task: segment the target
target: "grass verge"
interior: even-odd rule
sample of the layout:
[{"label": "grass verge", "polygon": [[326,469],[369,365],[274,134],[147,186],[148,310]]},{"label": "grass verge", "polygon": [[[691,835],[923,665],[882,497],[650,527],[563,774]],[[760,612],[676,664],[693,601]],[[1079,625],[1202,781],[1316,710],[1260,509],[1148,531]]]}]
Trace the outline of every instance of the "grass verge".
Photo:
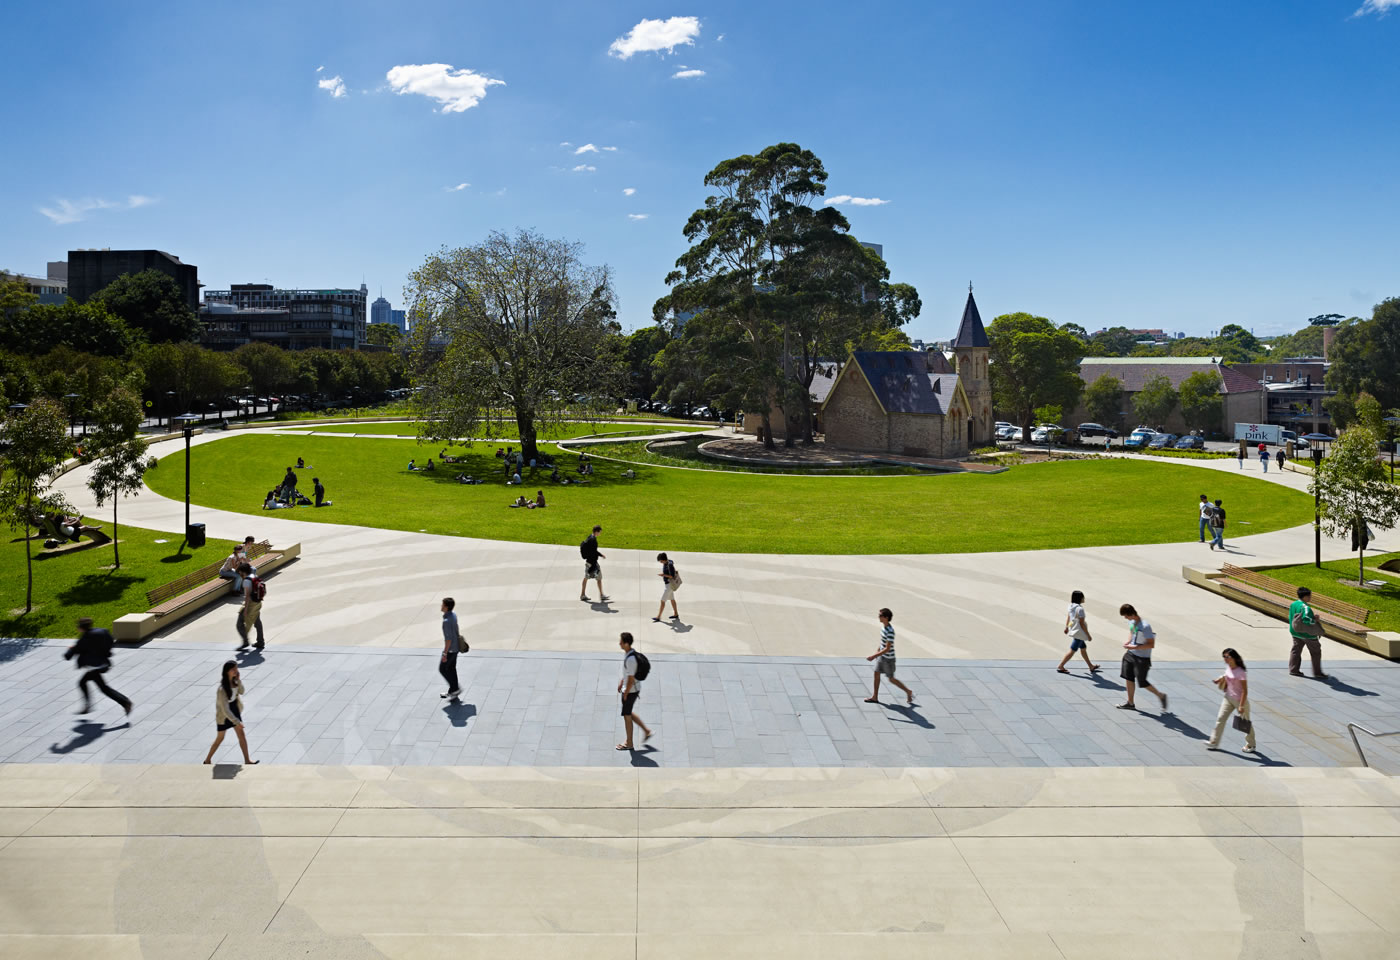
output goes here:
[{"label": "grass verge", "polygon": [[[697,432],[712,428],[706,426],[658,424],[654,427],[624,426],[608,423],[564,423],[540,431],[539,438],[546,441],[571,439],[587,436],[652,436],[660,433],[677,432]],[[417,422],[405,421],[393,423],[339,424],[299,427],[293,429],[328,433],[340,433],[362,435],[417,436]],[[493,429],[494,439],[507,440],[519,438],[518,427],[513,423],[504,423]]]},{"label": "grass verge", "polygon": [[[323,509],[301,508],[277,517],[513,541],[577,545],[594,522],[604,525],[604,547],[714,552],[846,554],[976,552],[1177,541],[1197,537],[1197,497],[1204,489],[1226,501],[1233,522],[1248,521],[1252,534],[1297,525],[1311,519],[1311,500],[1299,492],[1248,477],[1214,473],[1204,476],[1179,466],[1122,460],[1057,461],[1000,473],[905,476],[777,476],[639,465],[632,480],[622,477],[628,465],[595,459],[595,478],[589,485],[551,486],[542,472],[521,488],[505,486],[500,462],[480,446],[460,452],[466,461],[431,473],[405,471],[409,458],[422,458],[423,449],[413,441],[237,434],[193,448],[193,501],[212,507],[261,516],[262,496],[301,455],[326,486],[335,506]],[[182,450],[146,476],[153,490],[173,498],[183,497]],[[517,495],[544,488],[550,506],[544,511],[507,508]],[[458,484],[452,478],[460,470],[490,481],[477,487]],[[571,477],[577,456],[566,452],[558,460]]]},{"label": "grass verge", "polygon": [[1385,586],[1374,590],[1364,590],[1339,583],[1340,579],[1357,580],[1358,562],[1354,556],[1348,559],[1325,562],[1320,569],[1310,563],[1280,567],[1264,568],[1262,572],[1296,586],[1306,586],[1319,596],[1325,596],[1364,607],[1372,611],[1367,625],[1378,630],[1400,631],[1400,579],[1376,572],[1376,568],[1385,561],[1400,558],[1400,553],[1389,553],[1366,557],[1367,580],[1385,581]]}]

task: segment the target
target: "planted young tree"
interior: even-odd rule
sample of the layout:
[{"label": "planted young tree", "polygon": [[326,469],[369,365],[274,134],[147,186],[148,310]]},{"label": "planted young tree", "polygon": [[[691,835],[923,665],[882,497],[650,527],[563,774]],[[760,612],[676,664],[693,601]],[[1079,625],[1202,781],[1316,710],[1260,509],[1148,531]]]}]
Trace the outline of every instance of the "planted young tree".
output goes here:
[{"label": "planted young tree", "polygon": [[578,394],[591,397],[615,395],[617,370],[608,357],[607,336],[617,332],[610,270],[582,263],[582,245],[522,230],[513,236],[493,231],[482,244],[433,253],[408,279],[413,321],[411,359],[417,391],[412,399],[423,437],[436,441],[481,436],[478,427],[493,428],[508,410],[517,425],[523,457],[536,459],[538,428],[563,421]]},{"label": "planted young tree", "polygon": [[[1363,529],[1364,524],[1371,523],[1388,528],[1400,523],[1400,488],[1388,481],[1385,468],[1380,460],[1376,436],[1367,427],[1356,425],[1344,431],[1334,443],[1310,482],[1310,491],[1320,500],[1320,516],[1323,529],[1331,536],[1341,537]],[[1358,584],[1365,583],[1364,564],[1365,537],[1358,535]]]},{"label": "planted young tree", "polygon": [[1198,371],[1192,374],[1182,382],[1178,397],[1184,420],[1189,428],[1199,429],[1203,433],[1220,430],[1223,414],[1223,380],[1217,372]]},{"label": "planted young tree", "polygon": [[69,509],[65,498],[51,487],[71,444],[68,434],[68,419],[61,406],[47,398],[35,398],[26,410],[10,415],[4,423],[4,438],[8,445],[0,465],[0,512],[10,529],[22,529],[25,543],[27,580],[25,614],[33,609],[33,575],[30,533],[41,513]]},{"label": "planted young tree", "polygon": [[1121,425],[1122,403],[1122,382],[1110,374],[1105,373],[1101,375],[1084,390],[1083,403],[1091,421],[1104,425]]},{"label": "planted young tree", "polygon": [[1035,411],[1039,406],[1056,405],[1072,410],[1077,404],[1085,385],[1077,372],[1084,348],[1082,342],[1071,333],[1056,327],[1050,320],[1025,313],[998,316],[986,329],[990,347],[990,376],[996,409],[1015,413],[1023,425],[1023,442],[1028,442]]},{"label": "planted young tree", "polygon": [[118,506],[121,498],[141,493],[146,465],[147,442],[136,435],[143,417],[139,396],[126,386],[117,386],[95,407],[93,415],[94,427],[84,448],[84,462],[92,464],[88,486],[100,508],[110,499],[112,505],[114,568],[119,568]]},{"label": "planted young tree", "polygon": [[1147,380],[1142,390],[1136,394],[1133,401],[1134,411],[1139,423],[1149,425],[1156,429],[1160,429],[1178,403],[1178,395],[1167,376],[1159,375]]}]

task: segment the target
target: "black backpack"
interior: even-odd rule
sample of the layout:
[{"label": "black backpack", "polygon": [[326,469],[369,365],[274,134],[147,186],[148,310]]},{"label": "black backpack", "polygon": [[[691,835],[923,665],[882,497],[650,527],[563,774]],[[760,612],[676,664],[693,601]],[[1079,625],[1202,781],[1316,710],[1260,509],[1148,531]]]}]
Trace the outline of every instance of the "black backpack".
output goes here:
[{"label": "black backpack", "polygon": [[597,540],[591,535],[580,543],[580,554],[582,559],[590,562],[596,559],[597,555]]},{"label": "black backpack", "polygon": [[634,650],[629,653],[629,656],[635,657],[637,661],[635,679],[638,683],[647,679],[650,671],[650,663],[647,657],[643,654]]}]

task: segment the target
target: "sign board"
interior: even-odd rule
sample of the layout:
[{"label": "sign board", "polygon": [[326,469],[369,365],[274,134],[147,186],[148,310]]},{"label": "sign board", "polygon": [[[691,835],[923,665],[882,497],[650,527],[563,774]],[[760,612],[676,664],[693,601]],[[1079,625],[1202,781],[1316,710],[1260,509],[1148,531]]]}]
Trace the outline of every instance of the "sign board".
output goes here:
[{"label": "sign board", "polygon": [[1235,423],[1235,440],[1276,445],[1280,444],[1282,427],[1278,425],[1247,423]]}]

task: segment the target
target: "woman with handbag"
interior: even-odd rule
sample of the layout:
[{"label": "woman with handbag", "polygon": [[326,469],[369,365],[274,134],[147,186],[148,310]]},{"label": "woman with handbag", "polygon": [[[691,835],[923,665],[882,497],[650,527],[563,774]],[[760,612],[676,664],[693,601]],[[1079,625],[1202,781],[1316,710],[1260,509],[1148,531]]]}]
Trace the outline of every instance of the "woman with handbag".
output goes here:
[{"label": "woman with handbag", "polygon": [[1207,750],[1218,750],[1227,720],[1235,713],[1233,728],[1246,734],[1245,752],[1255,752],[1256,747],[1255,734],[1250,715],[1247,674],[1246,667],[1237,651],[1232,648],[1225,648],[1222,652],[1225,669],[1223,674],[1213,681],[1223,694],[1223,699],[1210,740],[1207,745]]}]

